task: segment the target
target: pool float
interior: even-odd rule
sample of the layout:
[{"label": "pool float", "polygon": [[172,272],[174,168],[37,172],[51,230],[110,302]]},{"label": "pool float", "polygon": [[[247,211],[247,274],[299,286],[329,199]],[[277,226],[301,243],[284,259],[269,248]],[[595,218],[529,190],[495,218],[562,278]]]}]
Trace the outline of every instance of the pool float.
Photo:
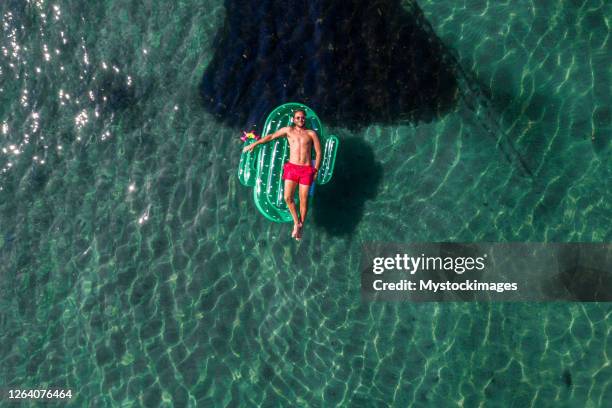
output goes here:
[{"label": "pool float", "polygon": [[[292,218],[284,200],[284,182],[282,178],[283,165],[288,160],[289,148],[287,139],[283,137],[258,146],[251,152],[241,153],[238,174],[240,183],[248,187],[253,187],[253,196],[257,209],[269,220],[275,222],[292,222]],[[310,196],[314,195],[314,186],[328,183],[332,177],[335,163],[336,154],[339,142],[337,137],[326,133],[316,113],[306,106],[299,103],[286,103],[274,109],[266,119],[261,135],[263,137],[291,124],[295,110],[301,109],[306,112],[306,128],[316,131],[321,143],[321,162],[317,178],[310,191]],[[255,142],[256,137],[245,137],[243,147]],[[311,152],[314,156],[314,148]]]},{"label": "pool float", "polygon": [[241,136],[241,140],[244,142],[248,141],[246,140],[249,139],[254,139],[255,141],[260,139],[260,137],[258,136],[252,131],[249,132],[243,131],[243,136]]}]

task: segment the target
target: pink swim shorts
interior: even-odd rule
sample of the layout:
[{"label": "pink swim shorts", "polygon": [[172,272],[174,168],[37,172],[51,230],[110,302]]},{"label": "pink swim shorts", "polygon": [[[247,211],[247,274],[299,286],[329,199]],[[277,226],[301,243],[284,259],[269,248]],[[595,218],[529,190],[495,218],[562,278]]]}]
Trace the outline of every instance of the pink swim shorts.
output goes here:
[{"label": "pink swim shorts", "polygon": [[283,173],[282,180],[290,180],[302,185],[311,185],[314,177],[315,171],[314,167],[310,165],[298,165],[288,162],[286,162],[283,167]]}]

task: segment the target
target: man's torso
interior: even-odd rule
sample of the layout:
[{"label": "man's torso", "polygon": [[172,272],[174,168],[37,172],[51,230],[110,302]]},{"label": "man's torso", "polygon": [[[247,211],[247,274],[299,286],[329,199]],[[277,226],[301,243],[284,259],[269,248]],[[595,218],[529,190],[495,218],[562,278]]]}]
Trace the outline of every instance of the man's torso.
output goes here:
[{"label": "man's torso", "polygon": [[290,153],[289,162],[298,165],[311,165],[311,160],[312,138],[309,132],[314,132],[306,129],[302,129],[295,127],[290,127],[287,133],[287,137],[290,149]]}]

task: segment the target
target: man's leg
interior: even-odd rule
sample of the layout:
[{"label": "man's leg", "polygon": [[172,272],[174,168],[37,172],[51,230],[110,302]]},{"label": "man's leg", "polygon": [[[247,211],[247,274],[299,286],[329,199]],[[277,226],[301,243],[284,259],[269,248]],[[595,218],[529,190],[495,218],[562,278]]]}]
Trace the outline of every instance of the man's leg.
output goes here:
[{"label": "man's leg", "polygon": [[284,194],[284,198],[292,217],[294,222],[294,226],[292,234],[292,237],[295,237],[299,229],[300,223],[297,212],[294,198],[297,185],[297,182],[290,180],[285,180]]},{"label": "man's leg", "polygon": [[299,186],[300,214],[301,227],[299,232],[298,237],[301,238],[301,229],[305,221],[308,210],[308,202],[310,187],[309,185],[304,185],[300,184]]}]

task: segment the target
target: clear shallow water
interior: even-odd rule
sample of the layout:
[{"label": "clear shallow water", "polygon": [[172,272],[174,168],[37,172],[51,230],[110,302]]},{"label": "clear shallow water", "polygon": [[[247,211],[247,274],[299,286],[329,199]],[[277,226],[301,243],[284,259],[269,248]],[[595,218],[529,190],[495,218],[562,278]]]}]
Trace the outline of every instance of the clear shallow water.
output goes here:
[{"label": "clear shallow water", "polygon": [[[473,406],[485,401],[488,406],[607,406],[612,400],[610,357],[610,307],[606,304],[361,304],[359,294],[359,257],[363,241],[610,241],[610,138],[609,5],[599,2],[419,3],[440,38],[456,51],[460,63],[490,96],[491,108],[476,115],[461,105],[438,121],[417,125],[373,126],[358,132],[336,128],[345,149],[358,158],[359,168],[348,168],[354,156],[343,158],[332,185],[318,193],[303,243],[291,243],[289,226],[270,224],[257,214],[249,190],[240,186],[235,175],[240,143],[236,131],[220,125],[202,108],[197,89],[225,14],[221,2],[186,2],[175,5],[131,5],[109,1],[85,7],[79,2],[3,2],[0,89],[0,172],[0,387],[71,387],[75,406],[160,405],[360,405]],[[505,130],[535,177],[523,177],[517,164],[507,160],[484,129],[483,123]]]}]

